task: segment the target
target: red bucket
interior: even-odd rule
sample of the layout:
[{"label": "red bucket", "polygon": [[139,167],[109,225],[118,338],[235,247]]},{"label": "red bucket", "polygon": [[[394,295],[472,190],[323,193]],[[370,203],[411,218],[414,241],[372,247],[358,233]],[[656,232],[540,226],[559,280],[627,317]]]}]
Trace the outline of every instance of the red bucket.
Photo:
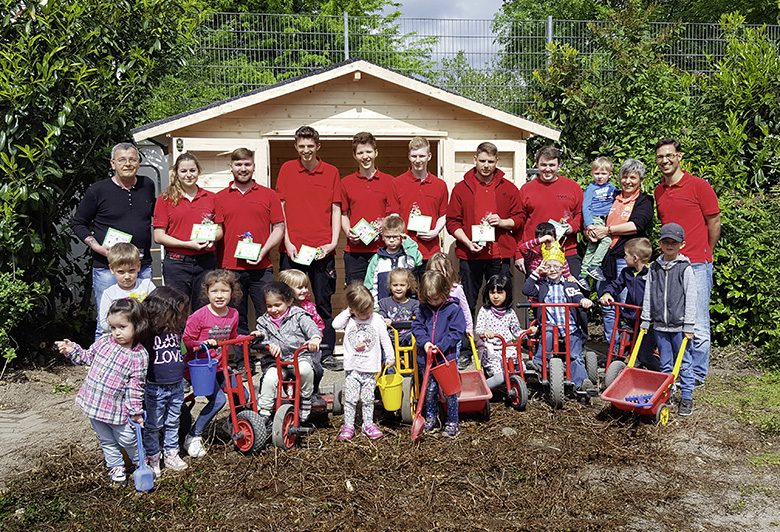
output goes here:
[{"label": "red bucket", "polygon": [[431,373],[437,382],[442,392],[445,396],[449,396],[459,394],[462,389],[460,374],[457,368],[457,361],[448,361],[444,355],[437,351],[442,357],[444,361],[431,368]]}]

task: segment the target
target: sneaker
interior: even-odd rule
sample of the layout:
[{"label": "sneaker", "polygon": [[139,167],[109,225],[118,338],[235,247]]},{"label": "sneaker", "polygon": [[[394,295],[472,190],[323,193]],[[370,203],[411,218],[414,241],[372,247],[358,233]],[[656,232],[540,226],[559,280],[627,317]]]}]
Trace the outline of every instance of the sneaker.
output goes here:
[{"label": "sneaker", "polygon": [[325,369],[332,371],[343,371],[343,363],[339,360],[337,360],[334,355],[330,355],[322,357],[321,364]]},{"label": "sneaker", "polygon": [[309,408],[303,408],[300,410],[299,421],[300,423],[304,423],[308,421],[309,418],[311,413],[311,409]]},{"label": "sneaker", "polygon": [[181,471],[187,469],[188,465],[179,455],[178,449],[175,449],[170,451],[166,451],[163,459],[165,467],[174,471]]},{"label": "sneaker", "polygon": [[206,451],[202,443],[202,437],[194,437],[189,435],[185,438],[185,442],[184,446],[187,451],[188,455],[193,458],[200,458],[206,455]]},{"label": "sneaker", "polygon": [[337,437],[338,441],[350,441],[354,437],[355,431],[354,426],[350,425],[343,425]]},{"label": "sneaker", "polygon": [[122,483],[126,482],[126,474],[124,465],[112,467],[109,472],[110,478],[112,482],[118,483]]},{"label": "sneaker", "polygon": [[579,388],[579,390],[585,392],[589,392],[590,390],[594,390],[596,387],[592,381],[588,378],[585,378],[581,384]]},{"label": "sneaker", "polygon": [[443,433],[446,437],[453,438],[458,435],[459,429],[458,423],[446,423],[444,429]]},{"label": "sneaker", "polygon": [[590,291],[590,283],[587,278],[582,278],[577,281],[577,283],[581,289],[586,291]]},{"label": "sneaker", "polygon": [[430,432],[434,431],[437,425],[437,420],[436,416],[431,418],[426,418],[425,420],[424,431],[426,432]]},{"label": "sneaker", "polygon": [[701,388],[705,386],[705,381],[702,379],[695,379],[694,388]]},{"label": "sneaker", "polygon": [[596,268],[592,269],[587,272],[587,275],[598,281],[604,281],[607,279],[606,278],[601,269],[602,268]]},{"label": "sneaker", "polygon": [[458,370],[462,371],[467,369],[470,365],[472,361],[472,354],[469,352],[461,351],[458,356],[457,364]]},{"label": "sneaker", "polygon": [[680,416],[688,416],[692,415],[693,411],[693,399],[682,399],[680,402],[677,413]]},{"label": "sneaker", "polygon": [[146,461],[148,465],[152,470],[157,479],[161,474],[160,463],[161,454],[159,452],[153,455],[147,456]]},{"label": "sneaker", "polygon": [[376,424],[371,423],[363,426],[362,431],[366,436],[373,440],[383,437],[383,434]]},{"label": "sneaker", "polygon": [[526,371],[536,372],[537,373],[541,373],[541,369],[534,361],[530,360],[526,360],[525,365]]}]

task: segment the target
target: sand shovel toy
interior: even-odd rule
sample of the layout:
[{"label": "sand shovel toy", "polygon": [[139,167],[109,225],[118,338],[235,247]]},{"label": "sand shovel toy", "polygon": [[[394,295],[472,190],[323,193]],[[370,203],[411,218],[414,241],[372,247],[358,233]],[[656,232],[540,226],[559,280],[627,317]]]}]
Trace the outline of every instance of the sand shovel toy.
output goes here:
[{"label": "sand shovel toy", "polygon": [[422,414],[422,410],[425,402],[425,397],[432,361],[433,349],[439,349],[434,346],[434,347],[426,353],[426,365],[418,399],[417,407],[415,417],[412,423],[411,438],[413,442],[417,441],[423,432],[425,427],[425,419]]},{"label": "sand shovel toy", "polygon": [[140,492],[151,491],[154,487],[154,471],[148,466],[143,445],[142,436],[141,425],[128,418],[130,425],[135,429],[138,451],[138,458],[139,464],[133,474],[135,489]]}]

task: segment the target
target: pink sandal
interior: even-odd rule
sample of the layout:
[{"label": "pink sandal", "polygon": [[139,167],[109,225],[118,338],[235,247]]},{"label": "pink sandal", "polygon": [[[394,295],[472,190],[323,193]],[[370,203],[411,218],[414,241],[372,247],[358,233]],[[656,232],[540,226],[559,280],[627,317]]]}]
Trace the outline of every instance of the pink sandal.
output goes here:
[{"label": "pink sandal", "polygon": [[338,435],[337,439],[340,441],[348,441],[353,438],[355,433],[354,426],[350,425],[343,425]]},{"label": "pink sandal", "polygon": [[383,437],[383,434],[376,424],[371,423],[363,426],[362,432],[368,437],[373,440]]}]

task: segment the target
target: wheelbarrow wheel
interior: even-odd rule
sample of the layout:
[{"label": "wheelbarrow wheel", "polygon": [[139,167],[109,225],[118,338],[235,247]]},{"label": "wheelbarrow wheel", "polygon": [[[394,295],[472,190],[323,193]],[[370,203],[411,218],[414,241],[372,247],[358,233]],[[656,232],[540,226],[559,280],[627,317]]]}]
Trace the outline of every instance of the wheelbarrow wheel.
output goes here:
[{"label": "wheelbarrow wheel", "polygon": [[407,377],[403,379],[402,388],[402,393],[401,416],[402,422],[405,424],[411,424],[415,414],[415,404],[412,395],[413,381],[413,377]]},{"label": "wheelbarrow wheel", "polygon": [[515,410],[524,411],[527,405],[529,395],[526,383],[517,375],[512,375],[510,378],[510,393],[508,398],[510,404]]},{"label": "wheelbarrow wheel", "polygon": [[625,362],[621,360],[613,360],[607,369],[605,374],[604,383],[605,387],[609,387],[626,367]]},{"label": "wheelbarrow wheel", "polygon": [[343,415],[344,410],[343,405],[343,382],[335,382],[333,391],[332,410],[332,415]]},{"label": "wheelbarrow wheel", "polygon": [[239,451],[245,454],[250,454],[259,452],[265,447],[268,437],[266,425],[262,417],[257,413],[252,410],[243,410],[237,414],[237,425],[238,431],[233,440],[236,447]]},{"label": "wheelbarrow wheel", "polygon": [[585,360],[586,370],[588,378],[594,385],[598,386],[598,358],[596,353],[592,351],[585,351]]},{"label": "wheelbarrow wheel", "polygon": [[548,373],[550,398],[551,404],[555,410],[563,407],[565,390],[564,385],[565,373],[563,360],[554,356],[549,362]]},{"label": "wheelbarrow wheel", "polygon": [[272,436],[272,440],[275,447],[287,450],[294,446],[298,438],[297,434],[294,434],[290,429],[294,428],[294,404],[283,404],[276,412],[273,419]]},{"label": "wheelbarrow wheel", "polygon": [[656,420],[656,425],[665,426],[668,424],[670,417],[670,408],[665,404],[660,407],[656,413],[655,422]]}]

